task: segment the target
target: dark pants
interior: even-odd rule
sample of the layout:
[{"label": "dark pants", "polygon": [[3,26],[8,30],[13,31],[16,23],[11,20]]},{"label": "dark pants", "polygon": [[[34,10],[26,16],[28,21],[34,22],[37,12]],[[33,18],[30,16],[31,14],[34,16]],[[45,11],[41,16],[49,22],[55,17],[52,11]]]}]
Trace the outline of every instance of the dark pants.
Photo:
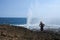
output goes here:
[{"label": "dark pants", "polygon": [[40,30],[43,31],[43,27],[42,26]]}]

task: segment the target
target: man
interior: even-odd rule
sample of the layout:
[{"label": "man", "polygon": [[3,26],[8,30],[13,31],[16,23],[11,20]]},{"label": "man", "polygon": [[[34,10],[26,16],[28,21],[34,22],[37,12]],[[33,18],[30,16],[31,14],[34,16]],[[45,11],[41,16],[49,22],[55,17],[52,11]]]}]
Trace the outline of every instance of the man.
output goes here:
[{"label": "man", "polygon": [[42,21],[41,21],[39,25],[41,29],[39,30],[43,31],[43,29],[44,25]]}]

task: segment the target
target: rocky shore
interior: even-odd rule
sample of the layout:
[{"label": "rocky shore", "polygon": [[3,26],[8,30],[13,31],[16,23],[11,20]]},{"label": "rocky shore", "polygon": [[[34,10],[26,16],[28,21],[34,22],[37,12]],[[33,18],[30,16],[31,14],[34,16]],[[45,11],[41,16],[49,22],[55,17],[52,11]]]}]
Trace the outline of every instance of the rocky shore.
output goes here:
[{"label": "rocky shore", "polygon": [[45,31],[41,31],[43,32],[39,31],[33,31],[23,27],[19,26],[7,25],[0,25],[0,40],[60,40],[60,34],[54,33],[55,32]]}]

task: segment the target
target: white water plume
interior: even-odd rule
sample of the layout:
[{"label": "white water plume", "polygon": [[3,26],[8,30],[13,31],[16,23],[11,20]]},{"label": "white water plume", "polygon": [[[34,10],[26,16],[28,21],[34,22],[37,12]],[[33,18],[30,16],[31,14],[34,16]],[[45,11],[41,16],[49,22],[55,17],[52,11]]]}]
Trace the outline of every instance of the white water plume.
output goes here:
[{"label": "white water plume", "polygon": [[[39,22],[42,21],[47,23],[47,26],[45,23],[45,28],[59,28],[60,26],[59,24],[59,26],[53,25],[48,24],[50,19],[52,19],[48,17],[52,15],[49,15],[49,16],[45,13],[44,12],[46,12],[44,8],[44,11],[43,9],[44,7],[40,9],[40,5],[38,1],[39,0],[34,0],[34,4],[32,1],[31,4],[27,12],[28,12],[27,15],[27,24],[25,25],[21,25],[27,27],[27,28],[31,28],[34,29],[32,28],[39,29]],[[43,10],[43,11],[42,13],[41,10]],[[45,18],[46,17],[48,18]]]},{"label": "white water plume", "polygon": [[27,27],[28,29],[31,24],[32,14],[32,6],[33,8],[32,3],[29,9],[28,8],[27,19]]}]

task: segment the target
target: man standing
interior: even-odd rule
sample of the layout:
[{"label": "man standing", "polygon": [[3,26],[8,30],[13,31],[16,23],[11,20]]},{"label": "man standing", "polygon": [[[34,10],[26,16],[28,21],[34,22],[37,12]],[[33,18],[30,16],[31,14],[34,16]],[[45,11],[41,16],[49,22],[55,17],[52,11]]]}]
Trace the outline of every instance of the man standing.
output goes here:
[{"label": "man standing", "polygon": [[41,31],[43,31],[43,29],[44,25],[42,21],[41,21],[39,25]]}]

